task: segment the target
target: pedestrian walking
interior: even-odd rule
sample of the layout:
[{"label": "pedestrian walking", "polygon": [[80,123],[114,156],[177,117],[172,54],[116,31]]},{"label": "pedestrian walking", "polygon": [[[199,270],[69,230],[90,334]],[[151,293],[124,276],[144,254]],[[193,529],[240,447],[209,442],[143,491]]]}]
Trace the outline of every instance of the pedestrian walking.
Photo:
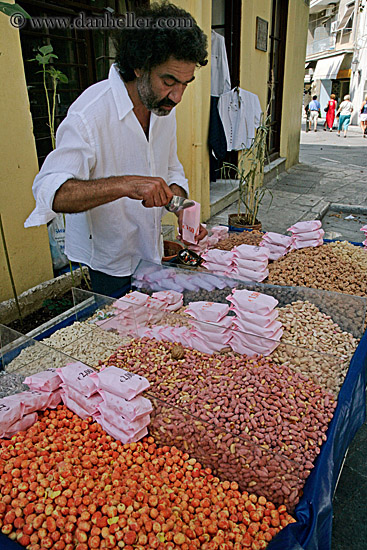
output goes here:
[{"label": "pedestrian walking", "polygon": [[315,133],[317,130],[317,125],[318,117],[319,117],[321,113],[320,111],[321,107],[319,102],[317,99],[317,95],[312,96],[312,100],[309,104],[310,119],[309,128],[311,130],[313,124],[314,129]]},{"label": "pedestrian walking", "polygon": [[330,99],[328,102],[326,109],[325,107],[326,115],[326,120],[324,126],[324,130],[325,132],[328,128],[331,133],[333,131],[332,130],[335,118],[335,113],[337,105],[334,94],[331,94]]},{"label": "pedestrian walking", "polygon": [[361,106],[360,113],[360,125],[362,130],[363,136],[365,139],[367,136],[367,95],[365,95],[365,98]]},{"label": "pedestrian walking", "polygon": [[344,96],[344,100],[340,105],[336,115],[337,116],[339,115],[338,131],[337,134],[339,138],[341,130],[345,131],[344,132],[344,138],[348,137],[347,136],[347,131],[350,123],[351,117],[353,110],[353,106],[350,100],[350,95],[348,94]]}]

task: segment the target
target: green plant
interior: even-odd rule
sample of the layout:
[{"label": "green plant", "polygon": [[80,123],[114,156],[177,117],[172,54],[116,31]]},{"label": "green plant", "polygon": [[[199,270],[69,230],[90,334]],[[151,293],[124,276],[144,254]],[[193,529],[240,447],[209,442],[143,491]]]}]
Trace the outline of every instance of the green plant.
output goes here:
[{"label": "green plant", "polygon": [[10,17],[13,15],[22,14],[26,19],[30,19],[32,17],[18,4],[11,4],[3,2],[0,2],[0,12],[1,12]]},{"label": "green plant", "polygon": [[[49,44],[38,48],[36,57],[28,61],[36,61],[42,68],[43,79],[48,115],[48,122],[53,150],[56,145],[55,130],[55,117],[56,101],[57,87],[59,82],[67,84],[68,82],[68,77],[63,73],[52,65],[54,59],[58,59],[57,55],[53,53],[53,46]],[[75,287],[75,283],[71,261],[69,259],[69,264],[70,272],[73,284]],[[50,99],[47,84],[47,76],[51,81],[51,101]],[[79,264],[82,276],[90,290],[90,286],[84,274],[81,264]],[[63,213],[63,222],[65,228],[65,216]]]},{"label": "green plant", "polygon": [[[262,113],[259,127],[257,129],[256,134],[249,148],[241,150],[239,154],[238,165],[224,162],[222,170],[223,177],[228,180],[232,175],[238,182],[239,191],[238,210],[238,220],[247,225],[254,225],[256,222],[259,208],[262,200],[266,192],[272,193],[264,187],[264,171],[265,163],[268,157],[267,150],[267,142],[270,129],[270,114]],[[241,204],[245,205],[245,212],[241,214]]]}]

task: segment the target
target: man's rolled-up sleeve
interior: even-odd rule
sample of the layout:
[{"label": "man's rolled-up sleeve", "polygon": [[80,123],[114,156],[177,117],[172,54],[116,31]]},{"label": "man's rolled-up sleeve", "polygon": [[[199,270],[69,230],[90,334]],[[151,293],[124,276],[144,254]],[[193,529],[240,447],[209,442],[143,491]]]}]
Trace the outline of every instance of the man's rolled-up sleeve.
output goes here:
[{"label": "man's rolled-up sleeve", "polygon": [[36,202],[36,207],[24,223],[25,227],[37,226],[49,223],[57,214],[52,209],[53,202],[56,191],[69,179],[89,180],[95,164],[96,153],[95,148],[86,124],[79,115],[71,114],[62,122],[58,129],[56,139],[56,149],[48,155],[39,173],[35,178],[32,189]]},{"label": "man's rolled-up sleeve", "polygon": [[184,189],[189,196],[189,188],[188,181],[185,175],[183,167],[178,158],[177,153],[177,147],[176,124],[176,119],[174,119],[174,124],[173,131],[171,136],[169,152],[169,161],[167,182],[169,186],[174,183],[178,185]]}]

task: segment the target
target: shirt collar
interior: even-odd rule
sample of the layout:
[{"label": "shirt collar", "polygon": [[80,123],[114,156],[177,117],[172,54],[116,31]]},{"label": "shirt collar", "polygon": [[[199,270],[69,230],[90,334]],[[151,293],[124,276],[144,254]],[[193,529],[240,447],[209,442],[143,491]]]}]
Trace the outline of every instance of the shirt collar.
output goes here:
[{"label": "shirt collar", "polygon": [[110,69],[108,78],[112,91],[116,106],[118,112],[119,120],[122,120],[134,107],[133,103],[130,98],[125,84],[120,76],[119,72],[117,68],[116,64],[113,64]]}]

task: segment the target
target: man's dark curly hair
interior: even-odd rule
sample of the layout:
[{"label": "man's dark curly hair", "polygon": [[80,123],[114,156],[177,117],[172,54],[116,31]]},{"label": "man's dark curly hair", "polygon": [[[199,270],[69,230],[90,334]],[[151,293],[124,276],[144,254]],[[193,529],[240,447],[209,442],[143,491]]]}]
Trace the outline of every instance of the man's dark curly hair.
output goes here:
[{"label": "man's dark curly hair", "polygon": [[[148,8],[142,8],[134,12],[136,17],[144,17],[149,23],[143,28],[123,28],[115,35],[116,55],[115,60],[123,78],[127,82],[136,79],[134,69],[149,70],[167,61],[171,56],[178,60],[193,62],[198,66],[203,66],[207,64],[207,37],[197,24],[194,18],[186,11],[170,3],[165,2],[161,4],[154,3]],[[160,23],[168,20],[168,26]],[[175,25],[172,23],[175,19],[180,23]]]}]

